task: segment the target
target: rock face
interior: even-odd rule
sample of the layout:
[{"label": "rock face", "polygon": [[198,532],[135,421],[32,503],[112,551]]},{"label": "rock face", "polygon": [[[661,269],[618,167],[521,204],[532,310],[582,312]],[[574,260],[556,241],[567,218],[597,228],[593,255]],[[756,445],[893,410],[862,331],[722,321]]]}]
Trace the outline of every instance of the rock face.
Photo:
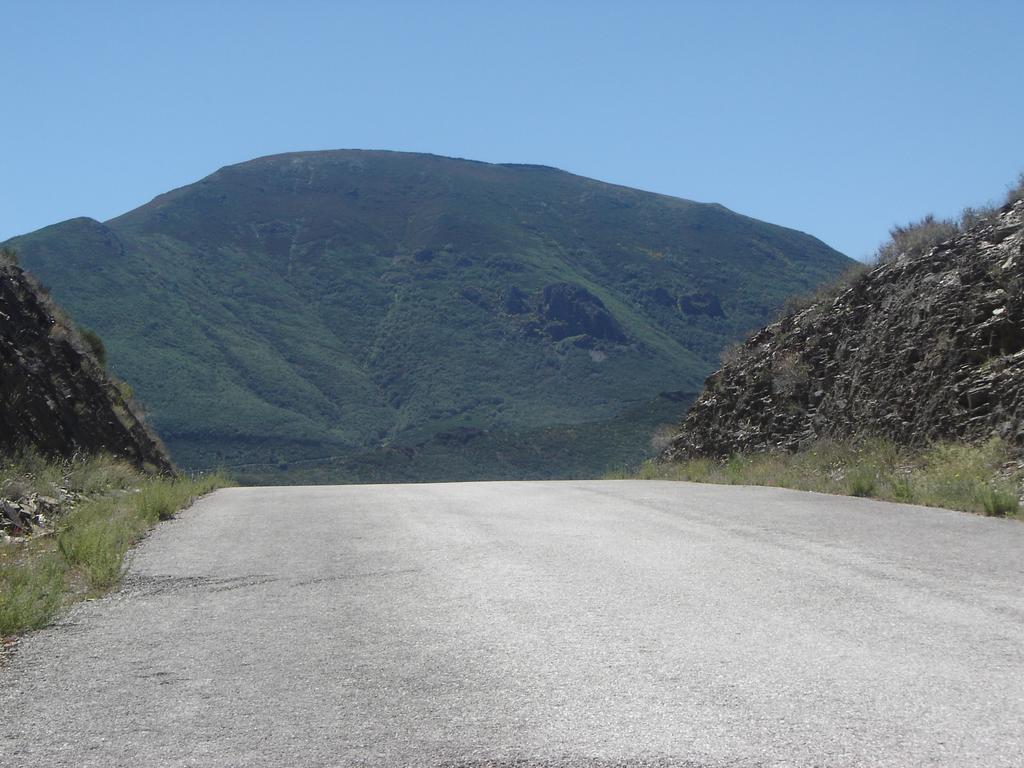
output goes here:
[{"label": "rock face", "polygon": [[602,301],[580,285],[565,283],[559,283],[543,287],[540,313],[546,322],[545,331],[556,341],[573,336],[588,335],[594,338],[618,342],[626,342],[626,337],[618,323],[606,308]]},{"label": "rock face", "polygon": [[662,455],[664,460],[776,449],[795,449],[818,438],[886,437],[909,446],[942,439],[982,440],[998,435],[1024,453],[1024,200],[1017,201],[918,258],[902,256],[861,276],[842,294],[819,302],[759,331],[706,383],[704,391],[683,421],[680,432]]},{"label": "rock face", "polygon": [[136,466],[151,471],[170,472],[173,468],[162,447],[97,361],[86,350],[77,334],[18,267],[0,264],[0,442],[0,454],[30,447],[46,455],[68,457],[77,452],[95,453],[104,452],[127,460]]}]

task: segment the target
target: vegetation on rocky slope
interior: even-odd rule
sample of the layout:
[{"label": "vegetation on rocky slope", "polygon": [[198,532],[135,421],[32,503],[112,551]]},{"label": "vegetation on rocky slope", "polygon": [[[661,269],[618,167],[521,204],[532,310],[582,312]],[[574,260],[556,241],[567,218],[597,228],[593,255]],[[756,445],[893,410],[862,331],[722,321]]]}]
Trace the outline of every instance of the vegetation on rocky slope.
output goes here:
[{"label": "vegetation on rocky slope", "polygon": [[[835,280],[823,283],[809,293],[790,296],[783,305],[783,310],[778,320],[795,315],[810,307],[835,300],[839,296],[862,281],[872,268],[900,258],[909,259],[923,256],[943,243],[997,216],[1002,208],[1024,198],[1024,173],[1020,173],[1017,182],[1008,187],[1002,204],[989,204],[965,207],[958,218],[940,218],[928,213],[920,219],[892,227],[887,238],[878,247],[870,263],[855,263]],[[742,347],[741,342],[727,348],[723,353],[723,362],[735,359]]]},{"label": "vegetation on rocky slope", "polygon": [[723,353],[721,369],[709,378],[702,394],[667,442],[658,460],[642,465],[638,477],[781,486],[830,493],[846,493],[1003,516],[1019,514],[1024,469],[1024,337],[1024,175],[1002,205],[966,210],[958,222],[928,218],[893,229],[872,267],[866,267],[788,307],[780,319]]},{"label": "vegetation on rocky slope", "polygon": [[895,260],[900,257],[907,258],[919,257],[948,240],[975,227],[996,216],[1003,205],[1011,206],[1017,201],[1024,198],[1024,172],[1007,191],[1002,205],[987,204],[982,206],[965,208],[957,219],[942,219],[930,214],[908,224],[895,226],[890,230],[889,237],[878,249],[875,255],[875,263],[880,264]]},{"label": "vegetation on rocky slope", "polygon": [[[184,466],[242,465],[282,479],[304,462],[340,456],[336,475],[323,460],[319,479],[359,477],[364,457],[430,445],[435,469],[446,467],[448,454],[433,440],[461,430],[486,432],[495,438],[488,464],[511,467],[531,461],[533,446],[512,441],[546,426],[604,422],[666,390],[696,391],[724,345],[766,321],[788,295],[810,289],[844,270],[850,261],[808,235],[740,216],[726,209],[610,185],[544,167],[497,165],[402,153],[343,151],[276,156],[232,166],[104,224],[79,218],[16,239],[22,260],[78,319],[104,337],[112,369],[132,383],[174,456]],[[368,478],[387,479],[387,463],[370,462]],[[548,477],[566,472],[554,452]],[[636,430],[631,445],[647,445],[644,431]]]},{"label": "vegetation on rocky slope", "polygon": [[0,638],[47,625],[65,606],[84,598],[102,594],[120,583],[126,551],[160,520],[169,519],[199,496],[231,483],[220,473],[193,477],[145,475],[127,463],[106,457],[80,458],[56,463],[29,453],[17,459],[0,459]]},{"label": "vegetation on rocky slope", "polygon": [[994,435],[1020,451],[1024,444],[1024,200],[1016,200],[975,222],[971,227],[923,253],[907,252],[877,265],[834,296],[826,296],[757,332],[727,358],[721,370],[711,377],[663,457],[668,460],[801,448],[824,438],[842,440],[883,437],[903,445],[923,445],[938,441],[984,442]]}]

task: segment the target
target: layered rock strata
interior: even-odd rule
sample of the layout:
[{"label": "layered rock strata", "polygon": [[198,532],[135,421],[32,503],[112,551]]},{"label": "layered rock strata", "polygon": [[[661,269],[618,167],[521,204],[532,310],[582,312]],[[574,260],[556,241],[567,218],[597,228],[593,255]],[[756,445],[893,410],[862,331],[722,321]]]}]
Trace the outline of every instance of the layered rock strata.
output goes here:
[{"label": "layered rock strata", "polygon": [[755,333],[709,380],[661,459],[666,460],[781,449],[793,450],[821,438],[885,437],[909,446],[947,439],[982,441],[996,435],[1024,453],[1024,200],[1017,200],[918,258],[904,255],[869,270],[838,295],[829,296]]}]

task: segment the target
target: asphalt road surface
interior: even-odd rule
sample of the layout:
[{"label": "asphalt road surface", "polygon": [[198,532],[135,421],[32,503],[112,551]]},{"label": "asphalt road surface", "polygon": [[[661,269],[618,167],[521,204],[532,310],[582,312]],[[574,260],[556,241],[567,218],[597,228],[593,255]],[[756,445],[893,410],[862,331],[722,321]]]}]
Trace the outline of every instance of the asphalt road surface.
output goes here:
[{"label": "asphalt road surface", "polygon": [[81,605],[56,627],[27,637],[0,674],[0,766],[443,766],[503,768],[538,766],[818,766],[956,766],[1021,768],[1024,757],[1024,524],[950,512],[778,490],[635,481],[235,489],[217,492],[153,533],[133,555],[125,588],[116,595]]}]

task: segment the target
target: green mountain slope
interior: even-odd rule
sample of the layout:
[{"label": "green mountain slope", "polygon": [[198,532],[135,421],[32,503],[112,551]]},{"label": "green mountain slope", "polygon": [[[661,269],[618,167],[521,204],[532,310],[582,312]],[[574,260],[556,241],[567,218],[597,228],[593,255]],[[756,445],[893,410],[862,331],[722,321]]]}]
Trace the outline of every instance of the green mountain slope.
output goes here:
[{"label": "green mountain slope", "polygon": [[[24,263],[82,323],[102,333],[116,373],[131,382],[180,465],[265,464],[270,469],[311,458],[365,455],[391,447],[426,445],[438,434],[466,428],[526,436],[540,427],[606,421],[665,390],[697,391],[724,346],[765,321],[788,295],[806,290],[844,270],[850,261],[811,236],[735,214],[720,205],[697,203],[597,182],[546,167],[497,165],[425,155],[368,151],[330,151],[273,156],[231,166],[103,224],[87,218],[67,221],[12,240]],[[436,473],[423,466],[417,477],[446,477],[440,457]],[[561,473],[555,450],[550,474]]]}]

